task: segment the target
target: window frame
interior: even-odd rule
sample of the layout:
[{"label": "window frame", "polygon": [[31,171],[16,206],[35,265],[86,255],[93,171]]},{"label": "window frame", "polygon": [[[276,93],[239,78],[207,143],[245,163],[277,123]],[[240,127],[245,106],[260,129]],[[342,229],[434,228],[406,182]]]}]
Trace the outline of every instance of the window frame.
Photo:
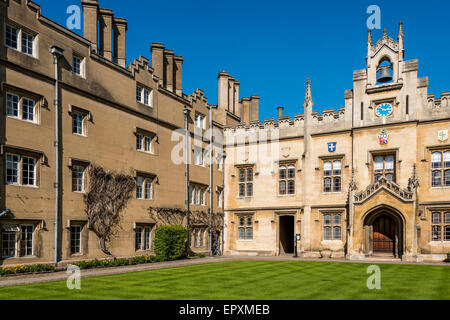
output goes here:
[{"label": "window frame", "polygon": [[141,251],[148,251],[153,250],[153,246],[152,242],[153,238],[153,233],[154,225],[150,224],[139,223],[138,225],[137,223],[135,229],[134,227],[135,241],[135,250],[136,252]]},{"label": "window frame", "polygon": [[[254,197],[254,187],[255,175],[254,166],[247,166],[245,167],[237,167],[238,173],[238,198],[250,198]],[[241,195],[241,186],[244,186],[244,195]],[[241,176],[242,170],[244,173],[244,178],[242,181]],[[251,172],[251,175],[249,175],[249,172]],[[251,176],[251,179],[248,178]]]},{"label": "window frame", "polygon": [[[397,161],[398,157],[397,152],[386,152],[382,153],[372,153],[372,168],[371,172],[372,176],[372,182],[374,183],[378,182],[380,178],[384,176],[386,179],[395,183],[397,182]],[[379,157],[383,157],[383,168],[381,172],[375,172],[375,159]],[[386,169],[386,162],[387,164],[386,158],[388,157],[393,157],[393,169],[391,170]],[[392,174],[393,178],[394,179],[390,180],[386,176],[390,174]],[[377,180],[376,178],[377,176],[381,177]]]},{"label": "window frame", "polygon": [[[83,225],[81,224],[71,224],[69,228],[70,236],[70,255],[72,256],[77,255],[81,255],[83,254],[82,245],[82,239]],[[73,234],[74,236],[74,229],[78,229],[79,227],[79,231],[77,234],[79,235],[77,240],[78,243],[75,243]],[[78,251],[75,251],[72,249],[76,248],[77,245],[78,247]],[[74,243],[75,244],[75,248],[74,245]]]},{"label": "window frame", "polygon": [[143,86],[139,84],[136,84],[136,101],[141,104],[145,105],[145,106],[153,108],[153,90],[147,87]]},{"label": "window frame", "polygon": [[[141,175],[138,174],[136,177],[136,199],[139,200],[143,200],[150,201],[154,200],[155,197],[154,192],[154,183],[157,177],[153,176]],[[149,193],[147,193],[148,188],[147,190],[148,183],[150,183]],[[137,191],[140,190],[140,193]],[[140,183],[138,182],[141,181]]]},{"label": "window frame", "polygon": [[[20,226],[17,227],[19,227],[18,231],[6,231],[2,229],[2,240],[1,238],[2,244],[2,250],[1,255],[2,259],[15,258],[18,256],[18,238],[20,230]],[[8,244],[7,249],[6,249],[8,252],[14,250],[14,255],[4,255],[5,245],[4,246],[5,240]],[[14,235],[14,240],[12,241],[9,237],[6,241],[4,237],[6,235]],[[10,248],[9,244],[13,243],[14,245],[14,249]]]},{"label": "window frame", "polygon": [[[240,241],[253,241],[254,239],[254,214],[238,214],[240,215],[236,215],[237,219],[237,240]],[[251,237],[248,236],[248,231],[251,230]],[[243,237],[241,237],[241,233],[240,230],[244,230],[243,233]],[[243,219],[244,223],[242,225],[241,223],[241,219]]]},{"label": "window frame", "polygon": [[[448,237],[446,232],[447,228],[450,230],[450,209],[446,209],[444,210],[435,210],[431,211],[431,222],[430,237],[431,237],[430,241],[434,243],[437,242],[450,242],[450,231],[448,233]],[[439,228],[439,239],[435,239],[434,229],[435,230],[436,229]],[[435,218],[438,214],[439,216],[439,222],[435,222]]]},{"label": "window frame", "polygon": [[[5,166],[5,179],[4,181],[5,185],[24,187],[37,188],[39,187],[38,181],[39,175],[38,176],[39,164],[39,157],[25,153],[16,152],[6,152],[4,160]],[[10,170],[8,167],[8,156],[14,157],[18,157],[18,161],[13,163],[17,164],[17,169],[10,169],[17,171],[16,182],[8,182],[8,170]],[[33,175],[31,176],[26,177],[33,180],[33,184],[24,183],[25,175],[25,171],[24,165],[25,167],[24,159],[29,159],[33,160],[32,171]]]},{"label": "window frame", "polygon": [[[72,184],[72,192],[79,193],[85,193],[85,176],[86,166],[79,164],[75,164],[71,166]],[[74,179],[81,179],[81,190],[78,190],[74,188]],[[82,170],[81,174],[81,178],[78,177],[74,177],[74,173],[76,173],[76,170],[73,170],[76,168],[81,168]]]},{"label": "window frame", "polygon": [[[72,57],[72,72],[73,74],[82,78],[85,78],[85,57],[81,57],[83,56],[77,54],[73,54]],[[79,67],[78,65],[79,70],[79,73],[76,72],[76,59],[77,61],[78,59],[77,64],[79,60]]]},{"label": "window frame", "polygon": [[[72,126],[72,134],[76,135],[77,136],[87,137],[87,127],[86,122],[87,116],[88,114],[84,112],[76,110],[75,110],[71,112]],[[75,118],[77,117],[81,117],[81,124],[80,129],[81,127],[81,133],[75,132],[74,131],[76,127],[75,124],[76,120]]]},{"label": "window frame", "polygon": [[[5,113],[6,117],[19,120],[26,122],[35,124],[39,124],[39,117],[38,100],[37,100],[29,95],[16,93],[12,91],[7,91],[5,95]],[[27,114],[32,114],[33,120],[24,117],[24,113],[25,109],[24,104],[25,100],[32,103],[32,112],[27,112]],[[11,97],[17,98],[17,102],[12,103],[16,103],[15,110],[9,107],[9,98]],[[14,113],[17,113],[17,115],[9,113],[10,110],[14,110]],[[26,106],[29,108],[29,105]]]},{"label": "window frame", "polygon": [[[326,158],[322,159],[322,192],[325,194],[333,194],[342,193],[342,186],[343,164],[344,162],[342,157],[337,157],[335,158]],[[340,165],[339,173],[336,173],[335,165],[339,161]],[[326,182],[328,179],[330,182],[330,188],[327,192],[326,186]],[[327,163],[331,163],[331,169],[326,171],[325,168]],[[336,188],[336,180],[339,179],[339,188]],[[327,171],[331,172],[327,175]]]},{"label": "window frame", "polygon": [[[278,169],[278,195],[281,196],[295,196],[296,194],[296,184],[295,180],[296,172],[296,168],[295,163],[280,163]],[[291,188],[290,190],[291,183],[293,183],[293,192],[290,192]],[[281,187],[282,183],[284,183],[284,192],[283,194],[282,189]],[[284,171],[284,175],[282,175],[283,170]]]},{"label": "window frame", "polygon": [[[430,184],[431,188],[435,189],[444,188],[450,188],[450,179],[448,185],[445,179],[446,178],[446,174],[450,175],[450,162],[446,166],[445,155],[450,153],[450,148],[444,148],[442,149],[436,149],[430,151],[430,180],[431,178]],[[440,154],[440,161],[439,163],[440,167],[434,167],[435,161],[433,161],[433,154]],[[434,175],[435,171],[440,173],[440,185],[435,185]]]},{"label": "window frame", "polygon": [[[336,212],[323,212],[322,215],[322,241],[343,241],[343,235],[342,230],[343,220],[342,213]],[[329,228],[330,232],[330,239],[327,239],[325,229],[326,229]],[[338,227],[339,229],[339,238],[335,238],[335,231]],[[330,218],[330,224],[326,224],[326,217],[329,216]],[[339,215],[339,223],[336,222],[335,217]]]},{"label": "window frame", "polygon": [[[4,45],[5,47],[13,50],[30,57],[34,58],[38,58],[38,50],[39,46],[37,45],[38,37],[37,33],[17,24],[13,23],[6,22],[4,30],[4,40],[5,38]],[[16,47],[12,46],[7,43],[8,39],[7,34],[8,36],[8,28],[16,30],[16,37],[15,41],[16,43]],[[31,37],[31,54],[28,50],[24,51],[25,48],[29,50],[29,46],[25,45],[24,47],[24,42],[25,40],[27,45],[30,40],[25,37]]]}]

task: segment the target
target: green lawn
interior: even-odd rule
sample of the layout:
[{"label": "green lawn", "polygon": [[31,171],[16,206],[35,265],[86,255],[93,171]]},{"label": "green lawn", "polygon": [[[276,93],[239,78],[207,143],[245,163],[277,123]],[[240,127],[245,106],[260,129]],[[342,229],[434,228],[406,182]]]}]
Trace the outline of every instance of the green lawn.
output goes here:
[{"label": "green lawn", "polygon": [[60,281],[0,288],[0,299],[164,299],[186,299],[190,300],[227,299],[239,300],[252,299],[403,299],[450,299],[450,266],[390,265],[378,264],[381,269],[381,290],[369,290],[366,285],[368,264],[350,263],[287,261],[239,261],[196,265],[105,276],[81,278],[81,290],[68,290],[65,281]]}]

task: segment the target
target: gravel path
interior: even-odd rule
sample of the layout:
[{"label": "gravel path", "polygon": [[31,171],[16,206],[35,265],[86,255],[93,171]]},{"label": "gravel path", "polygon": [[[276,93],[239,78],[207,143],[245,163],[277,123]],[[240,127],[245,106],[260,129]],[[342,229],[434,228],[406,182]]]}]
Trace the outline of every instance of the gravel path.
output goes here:
[{"label": "gravel path", "polygon": [[[167,268],[183,266],[232,261],[305,261],[328,262],[362,263],[369,264],[393,264],[416,265],[445,266],[450,266],[448,263],[419,263],[395,261],[382,259],[360,260],[355,261],[349,260],[325,259],[308,259],[294,258],[291,256],[267,257],[230,256],[223,257],[210,257],[164,262],[162,262],[138,265],[91,269],[81,270],[81,276],[86,277],[106,275],[117,274],[140,271]],[[67,280],[68,274],[64,271],[52,272],[54,273],[19,275],[0,277],[0,287],[12,286],[16,285],[37,283],[61,280]]]}]

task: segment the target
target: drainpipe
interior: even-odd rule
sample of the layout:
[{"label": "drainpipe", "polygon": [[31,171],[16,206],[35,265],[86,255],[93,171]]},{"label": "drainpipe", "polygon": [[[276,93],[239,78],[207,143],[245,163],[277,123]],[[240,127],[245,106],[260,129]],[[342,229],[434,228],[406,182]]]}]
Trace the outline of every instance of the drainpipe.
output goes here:
[{"label": "drainpipe", "polygon": [[185,165],[186,199],[186,228],[188,232],[188,235],[186,243],[186,251],[188,252],[189,246],[190,248],[189,215],[190,208],[189,189],[189,161],[190,157],[189,146],[190,148],[189,139],[189,132],[188,128],[189,124],[189,118],[190,110],[184,107],[183,111],[185,122]]},{"label": "drainpipe", "polygon": [[222,221],[222,233],[221,231],[222,239],[222,257],[224,254],[224,245],[225,245],[224,241],[225,221],[225,206],[224,202],[225,198],[224,196],[225,190],[225,162],[226,156],[227,156],[225,152],[223,152],[222,157],[222,177],[223,175],[222,182],[222,216],[223,214]]},{"label": "drainpipe", "polygon": [[212,242],[212,224],[213,218],[212,220],[213,214],[213,163],[212,159],[213,159],[212,153],[213,149],[213,119],[212,121],[213,114],[212,112],[213,106],[209,106],[209,125],[210,133],[209,138],[210,142],[209,159],[210,172],[209,173],[209,188],[210,192],[209,203],[209,245],[210,254],[212,254],[213,253],[212,248],[213,243]]},{"label": "drainpipe", "polygon": [[60,140],[59,115],[59,107],[60,109],[59,100],[60,100],[59,93],[59,59],[63,54],[64,50],[56,46],[50,47],[50,52],[53,56],[53,63],[55,67],[55,97],[54,101],[55,113],[55,131],[56,139],[54,143],[55,149],[55,173],[56,179],[54,184],[56,197],[55,200],[55,211],[54,234],[54,262],[56,266],[58,263],[58,255],[59,247],[58,249],[59,237],[59,211],[61,206],[60,201],[60,184],[59,177],[60,157],[59,157],[61,149]]}]

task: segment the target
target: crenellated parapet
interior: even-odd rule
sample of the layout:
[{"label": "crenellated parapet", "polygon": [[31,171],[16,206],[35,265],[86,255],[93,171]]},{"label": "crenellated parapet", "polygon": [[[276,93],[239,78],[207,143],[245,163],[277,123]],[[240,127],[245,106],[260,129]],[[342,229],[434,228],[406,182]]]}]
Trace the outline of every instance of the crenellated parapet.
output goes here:
[{"label": "crenellated parapet", "polygon": [[205,104],[208,104],[208,99],[205,97],[204,92],[204,91],[198,88],[190,95],[186,98],[192,103],[197,102],[201,102]]},{"label": "crenellated parapet", "polygon": [[429,94],[427,98],[427,106],[429,110],[433,110],[438,111],[440,110],[445,111],[445,110],[450,111],[450,91],[446,91],[441,94],[441,97],[437,97],[436,98],[434,94]]}]

